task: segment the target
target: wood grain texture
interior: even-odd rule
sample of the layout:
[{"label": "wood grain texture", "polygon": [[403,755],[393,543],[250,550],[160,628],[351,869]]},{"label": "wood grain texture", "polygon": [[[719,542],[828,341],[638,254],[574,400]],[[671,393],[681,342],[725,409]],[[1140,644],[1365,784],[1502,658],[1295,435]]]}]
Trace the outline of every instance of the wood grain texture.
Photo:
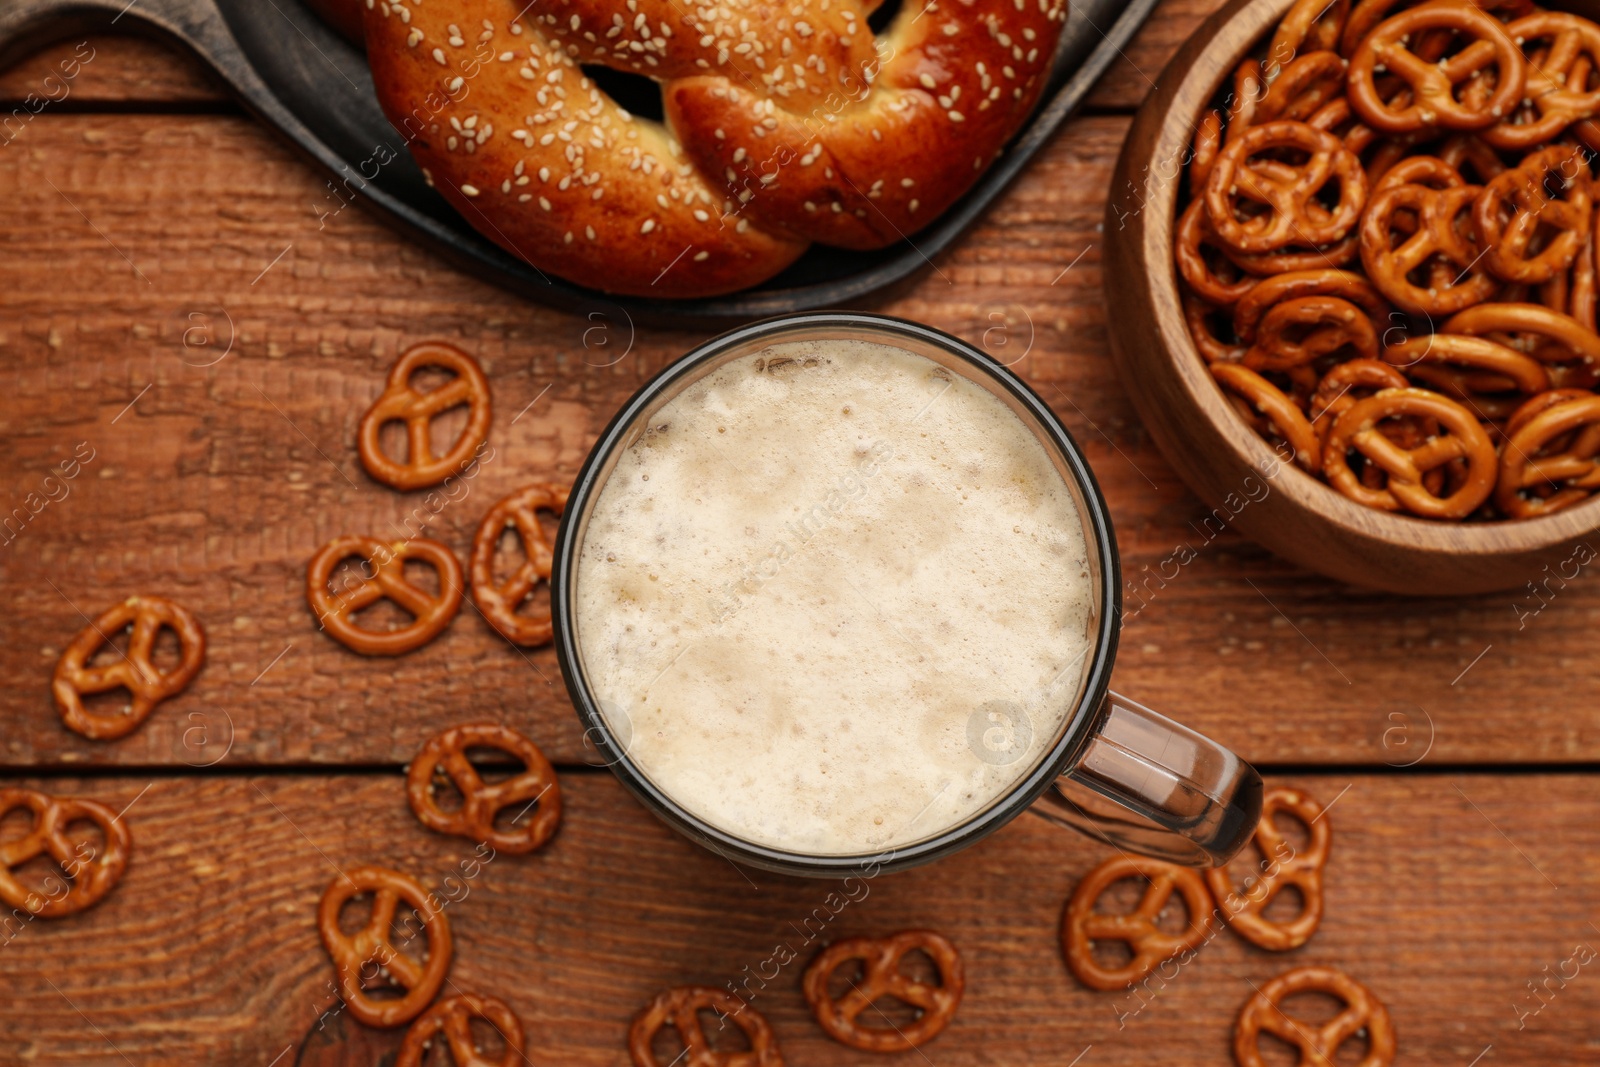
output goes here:
[{"label": "wood grain texture", "polygon": [[[26,104],[29,114],[39,101],[49,101],[47,108],[72,108],[138,105],[193,108],[230,106],[230,98],[217,80],[186,50],[168,42],[138,37],[80,34],[47,45],[0,72],[0,111],[15,116],[16,109]],[[15,121],[8,129],[14,131],[21,125]]]},{"label": "wood grain texture", "polygon": [[1181,44],[1210,14],[1222,6],[1225,0],[1165,0],[1140,29],[1121,57],[1113,63],[1090,95],[1086,106],[1108,110],[1131,110],[1137,107],[1161,81],[1165,64]]},{"label": "wood grain texture", "polygon": [[[426,529],[463,553],[487,504],[533,477],[571,476],[610,413],[648,374],[701,338],[639,329],[600,306],[563,315],[519,303],[405,244],[354,206],[341,210],[321,180],[247,120],[214,116],[44,115],[30,128],[28,151],[0,151],[0,192],[14,208],[0,232],[0,431],[9,446],[0,477],[0,519],[22,506],[29,521],[0,547],[0,578],[13,600],[0,626],[5,765],[205,763],[219,752],[183,744],[190,728],[204,725],[214,747],[232,723],[231,761],[242,763],[401,763],[441,721],[469,711],[506,717],[564,763],[583,759],[581,736],[548,651],[522,655],[494,636],[469,606],[439,641],[397,662],[360,659],[315,631],[300,588],[309,555],[338,533]],[[982,227],[934,265],[913,292],[881,310],[928,322],[985,346],[1030,379],[1083,445],[1109,500],[1131,589],[1116,686],[1265,762],[1409,760],[1383,747],[1393,712],[1435,735],[1430,760],[1594,760],[1600,752],[1599,673],[1586,632],[1600,610],[1600,584],[1589,574],[1517,594],[1403,603],[1310,577],[1219,528],[1160,458],[1117,384],[1106,351],[1100,198],[1127,122],[1105,116],[1072,122]],[[355,425],[399,350],[425,338],[456,341],[482,360],[496,395],[495,460],[455,503],[395,493],[366,478],[354,456]],[[90,614],[136,591],[164,592],[195,610],[210,632],[209,663],[187,693],[160,708],[137,734],[115,744],[91,744],[61,729],[46,690],[55,657]],[[83,441],[96,453],[60,499],[27,514],[48,496],[44,478]]]},{"label": "wood grain texture", "polygon": [[[1133,995],[1085,991],[1067,975],[1056,941],[1060,912],[1078,878],[1110,853],[1093,842],[1027,814],[985,842],[936,866],[851,884],[854,902],[824,904],[841,886],[740,871],[659,825],[604,772],[564,774],[565,822],[548,848],[528,857],[497,856],[464,882],[443,883],[475,846],[424,831],[408,813],[399,776],[50,781],[50,789],[83,791],[127,812],[135,852],[123,883],[98,908],[69,920],[25,924],[0,949],[9,1003],[0,1017],[0,1046],[26,1064],[264,1064],[308,1036],[334,1002],[326,986],[333,973],[313,928],[317,900],[342,867],[371,862],[394,866],[460,901],[445,908],[457,943],[449,987],[500,995],[523,1017],[533,1064],[621,1064],[628,1018],[664,985],[751,980],[752,1004],[770,1018],[790,1064],[879,1062],[830,1043],[810,1020],[799,992],[799,973],[824,940],[928,925],[949,937],[965,956],[969,988],[954,1025],[923,1051],[939,1067],[994,1063],[1069,1063],[1091,1044],[1082,1064],[1225,1066],[1232,1019],[1251,986],[1303,961],[1336,965],[1368,985],[1390,1008],[1404,1064],[1464,1065],[1491,1043],[1498,1063],[1592,1063],[1600,985],[1586,965],[1518,1029],[1519,1015],[1538,1006],[1525,985],[1557,970],[1579,944],[1600,947],[1593,921],[1600,892],[1600,833],[1592,815],[1600,790],[1592,778],[1313,777],[1295,780],[1327,804],[1334,831],[1324,923],[1308,945],[1292,954],[1263,953],[1224,930],[1142,1007]],[[780,944],[798,958],[781,969],[766,962]]]},{"label": "wood grain texture", "polygon": [[[397,1043],[332,1015],[331,970],[313,929],[316,902],[341,865],[391,863],[450,895],[472,844],[423,831],[406,808],[398,766],[443,725],[489,717],[517,726],[568,766],[586,757],[550,654],[519,655],[467,608],[437,643],[398,662],[360,659],[316,632],[300,591],[306,559],[332,535],[425,528],[463,553],[487,504],[534,476],[572,474],[612,410],[653,371],[703,337],[637,329],[601,305],[560,314],[524,305],[405,245],[248,121],[226,115],[95,114],[95,107],[209,110],[226,104],[194,62],[156,46],[99,37],[68,101],[46,109],[0,151],[0,441],[0,583],[11,609],[0,616],[0,767],[18,783],[126,806],[135,846],[127,878],[102,906],[65,922],[0,925],[0,1064],[273,1064],[374,1063]],[[1131,587],[1116,686],[1265,762],[1411,763],[1424,773],[1301,776],[1335,823],[1325,925],[1305,950],[1270,956],[1224,932],[1149,1001],[1079,989],[1062,966],[1055,937],[1063,900],[1105,850],[1032,814],[941,865],[869,881],[870,893],[823,924],[829,885],[740,871],[663,828],[602,771],[562,770],[566,823],[547,850],[484,865],[448,911],[459,941],[452,982],[506,998],[528,1025],[531,1063],[622,1063],[629,1017],[663,985],[741,981],[787,943],[799,956],[756,994],[792,1064],[877,1062],[823,1039],[799,1000],[799,970],[821,940],[929,924],[963,949],[972,983],[955,1025],[907,1064],[1226,1065],[1232,1017],[1256,984],[1301,961],[1340,965],[1387,1001],[1407,1064],[1598,1063],[1594,967],[1531,993],[1585,944],[1600,948],[1600,785],[1583,774],[1425,773],[1443,763],[1600,760],[1599,673],[1588,637],[1600,615],[1600,581],[1589,574],[1514,594],[1425,603],[1354,592],[1291,567],[1218,525],[1159,456],[1111,371],[1101,273],[1104,201],[1127,118],[1101,115],[1069,123],[992,214],[885,311],[927,321],[982,345],[1033,383],[1083,444],[1109,499]],[[365,478],[354,455],[354,426],[399,350],[427,338],[454,340],[482,359],[496,394],[496,458],[456,501],[396,494]],[[210,660],[196,683],[122,743],[93,745],[62,729],[47,694],[54,659],[89,614],[141,589],[169,594],[196,610],[210,631]],[[1124,111],[1143,99],[1172,49],[1220,0],[1167,0],[1093,95],[1093,107]],[[22,100],[79,43],[73,39],[0,75],[0,99]],[[43,480],[83,442],[94,452],[73,479]],[[86,779],[26,777],[93,763],[122,767]],[[316,774],[229,771],[264,764],[305,766]]]}]

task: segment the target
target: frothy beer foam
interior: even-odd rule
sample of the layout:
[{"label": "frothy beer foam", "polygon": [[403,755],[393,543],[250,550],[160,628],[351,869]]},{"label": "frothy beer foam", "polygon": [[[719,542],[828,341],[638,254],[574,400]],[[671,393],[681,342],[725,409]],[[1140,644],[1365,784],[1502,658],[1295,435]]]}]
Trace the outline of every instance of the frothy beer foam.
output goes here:
[{"label": "frothy beer foam", "polygon": [[1041,444],[1001,399],[925,357],[873,342],[832,340],[776,345],[721,366],[668,402],[621,457],[593,507],[580,554],[575,591],[577,636],[585,674],[615,736],[639,770],[690,813],[741,839],[794,853],[836,855],[876,852],[930,837],[979,813],[1024,775],[1054,742],[1077,699],[1092,640],[1092,588],[1082,522],[1072,495]]}]

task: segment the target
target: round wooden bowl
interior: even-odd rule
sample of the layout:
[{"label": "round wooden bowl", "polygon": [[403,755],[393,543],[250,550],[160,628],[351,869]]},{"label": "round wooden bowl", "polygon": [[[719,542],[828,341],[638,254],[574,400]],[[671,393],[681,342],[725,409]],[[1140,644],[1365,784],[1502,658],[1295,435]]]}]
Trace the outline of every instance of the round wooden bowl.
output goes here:
[{"label": "round wooden bowl", "polygon": [[[1152,438],[1187,485],[1216,512],[1207,529],[1232,526],[1271,551],[1302,566],[1350,584],[1410,595],[1459,595],[1519,587],[1541,576],[1543,566],[1559,563],[1600,526],[1600,497],[1544,518],[1451,524],[1384,512],[1357,504],[1281,458],[1242,420],[1225,398],[1195,347],[1183,317],[1173,254],[1175,212],[1195,125],[1227,77],[1292,5],[1293,0],[1232,0],[1196,31],[1168,64],[1132,126],[1117,164],[1107,209],[1105,285],[1113,355],[1122,382]],[[1592,2],[1544,3],[1591,17]]]}]

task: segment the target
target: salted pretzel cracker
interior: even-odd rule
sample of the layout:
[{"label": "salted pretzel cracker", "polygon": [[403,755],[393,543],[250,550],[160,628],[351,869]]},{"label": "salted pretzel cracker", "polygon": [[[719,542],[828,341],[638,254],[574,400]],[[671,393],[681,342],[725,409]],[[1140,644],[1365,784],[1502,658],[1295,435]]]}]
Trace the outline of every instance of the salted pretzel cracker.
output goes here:
[{"label": "salted pretzel cracker", "polygon": [[[1280,120],[1252,127],[1221,151],[1205,186],[1205,203],[1213,229],[1230,246],[1246,253],[1269,253],[1295,245],[1321,245],[1339,241],[1355,227],[1367,197],[1366,178],[1358,159],[1336,136],[1299,121]],[[1301,164],[1279,164],[1269,168],[1253,165],[1257,156],[1286,149],[1306,156]],[[1264,224],[1243,221],[1238,214],[1242,203],[1261,205],[1267,212]],[[1325,210],[1318,198],[1332,182],[1338,185],[1337,204]]]},{"label": "salted pretzel cracker", "polygon": [[1312,51],[1299,56],[1282,68],[1270,82],[1267,93],[1258,106],[1255,121],[1260,123],[1283,119],[1307,121],[1325,105],[1345,91],[1346,62],[1332,51]]},{"label": "salted pretzel cracker", "polygon": [[[1361,261],[1372,284],[1400,309],[1419,315],[1447,315],[1489,298],[1498,290],[1498,283],[1481,264],[1484,257],[1470,224],[1480,190],[1473,186],[1454,186],[1442,189],[1415,183],[1403,183],[1376,190],[1361,221]],[[1403,215],[1411,230],[1399,222]],[[1397,245],[1394,238],[1397,233],[1403,238]]]},{"label": "salted pretzel cracker", "polygon": [[[45,919],[56,919],[81,912],[97,904],[116,886],[126,869],[131,850],[131,836],[125,822],[107,806],[93,800],[55,797],[30,789],[0,788],[0,823],[13,811],[25,809],[32,815],[31,827],[23,836],[0,839],[0,902],[17,912]],[[46,855],[68,876],[59,893],[46,886],[44,893],[30,888],[14,874],[17,868]],[[104,840],[100,848],[76,844],[67,833],[74,823],[93,822]]]},{"label": "salted pretzel cracker", "polygon": [[1600,363],[1600,337],[1573,318],[1534,303],[1481,303],[1458,313],[1440,325],[1440,333],[1469,335],[1494,340],[1547,364],[1576,360]]},{"label": "salted pretzel cracker", "polygon": [[[783,1067],[784,1062],[774,1033],[766,1018],[740,998],[726,991],[712,987],[688,986],[664,990],[636,1015],[629,1029],[628,1048],[634,1067],[674,1067],[680,1063],[685,1067]],[[750,1048],[742,1051],[724,1051],[713,1048],[700,1018],[703,1011],[716,1015],[720,1028],[730,1023],[742,1032]],[[656,1034],[669,1026],[676,1031],[684,1049],[679,1059],[664,1063],[656,1057],[652,1047]]]},{"label": "salted pretzel cracker", "polygon": [[1277,25],[1267,52],[1269,65],[1283,68],[1302,55],[1335,49],[1350,12],[1351,0],[1297,0]]},{"label": "salted pretzel cracker", "polygon": [[1256,371],[1288,371],[1348,350],[1354,358],[1376,358],[1379,348],[1379,336],[1370,319],[1361,308],[1341,298],[1329,296],[1307,296],[1284,301],[1273,306],[1262,320],[1255,340],[1243,359],[1243,365]]},{"label": "salted pretzel cracker", "polygon": [[[1060,934],[1063,953],[1069,969],[1080,982],[1091,989],[1107,991],[1124,989],[1149,975],[1162,963],[1181,953],[1195,949],[1207,939],[1214,926],[1213,902],[1199,871],[1144,857],[1124,855],[1105,860],[1082,878],[1064,910]],[[1108,915],[1097,910],[1096,904],[1115,882],[1137,878],[1146,881],[1146,888],[1133,913]],[[1094,958],[1093,946],[1095,941],[1118,941],[1126,944],[1131,958],[1121,966],[1107,967]],[[1183,901],[1188,923],[1180,934],[1168,933],[1158,925],[1159,916],[1175,894]]]},{"label": "salted pretzel cracker", "polygon": [[[856,1049],[872,1052],[899,1052],[916,1048],[937,1036],[949,1025],[959,1006],[965,987],[964,969],[958,952],[946,938],[930,930],[907,930],[885,938],[854,937],[834,943],[820,953],[807,968],[801,981],[805,997],[819,1026],[836,1041]],[[905,1026],[876,1026],[860,1021],[868,1009],[885,996],[918,1008],[919,1018]],[[901,969],[906,954],[920,950],[932,961],[938,973],[937,984],[910,978]],[[838,1001],[830,994],[829,983],[836,970],[859,962],[863,974]]]},{"label": "salted pretzel cracker", "polygon": [[1282,301],[1311,296],[1328,296],[1340,298],[1358,306],[1367,314],[1375,325],[1384,322],[1389,308],[1383,297],[1364,276],[1353,272],[1335,269],[1314,269],[1284,272],[1262,280],[1239,298],[1233,315],[1235,331],[1242,340],[1254,340],[1258,326],[1270,309]]},{"label": "salted pretzel cracker", "polygon": [[[562,797],[556,772],[539,748],[531,741],[505,726],[486,723],[457,726],[438,734],[426,742],[409,764],[406,789],[408,800],[419,821],[432,830],[491,845],[496,851],[522,855],[540,847],[553,835],[561,819]],[[523,763],[523,769],[503,779],[487,783],[465,754],[469,748],[491,748],[507,753]],[[434,793],[443,778],[461,794],[461,807],[450,812],[441,808]],[[515,807],[519,816],[532,812],[525,825],[502,828],[495,823],[500,811]]]},{"label": "salted pretzel cracker", "polygon": [[[1367,125],[1389,134],[1413,133],[1429,127],[1462,130],[1480,130],[1495,124],[1521,101],[1527,72],[1522,53],[1500,22],[1468,3],[1430,3],[1404,10],[1377,24],[1363,37],[1350,59],[1348,90],[1351,105]],[[1449,58],[1430,62],[1412,52],[1412,45],[1431,30],[1445,30],[1471,39],[1471,43]],[[1494,73],[1494,91],[1474,107],[1457,97],[1457,86],[1492,69]],[[1406,83],[1410,90],[1403,107],[1385,99],[1376,82],[1380,66]]]},{"label": "salted pretzel cracker", "polygon": [[1237,397],[1251,409],[1259,413],[1293,449],[1295,462],[1309,472],[1317,471],[1321,462],[1323,444],[1299,406],[1272,383],[1255,371],[1238,364],[1214,363],[1209,366],[1213,376],[1226,393]]},{"label": "salted pretzel cracker", "polygon": [[[547,511],[559,518],[564,511],[569,491],[566,487],[541,482],[528,485],[494,504],[475,532],[469,568],[474,598],[485,619],[500,634],[517,645],[532,647],[548,643],[554,634],[550,608],[530,613],[519,611],[538,585],[550,579],[554,552],[539,522],[539,511]],[[494,574],[495,553],[503,534],[508,527],[516,531],[525,558],[508,578],[499,581]]]},{"label": "salted pretzel cracker", "polygon": [[[1600,395],[1592,395],[1551,405],[1521,421],[1502,450],[1495,494],[1495,505],[1506,514],[1520,518],[1552,514],[1586,500],[1600,485],[1600,417]],[[1547,496],[1528,495],[1528,491],[1546,487],[1555,490]],[[1566,437],[1565,447],[1551,453],[1548,446]]]},{"label": "salted pretzel cracker", "polygon": [[1175,238],[1175,255],[1180,274],[1195,294],[1210,304],[1221,307],[1232,306],[1259,281],[1228,258],[1212,231],[1202,201],[1194,200],[1180,217]]},{"label": "salted pretzel cracker", "polygon": [[[1520,164],[1491,180],[1474,205],[1473,218],[1484,247],[1484,262],[1491,272],[1508,282],[1541,283],[1571,266],[1593,225],[1593,200],[1590,192],[1591,180],[1584,151],[1576,146],[1554,145],[1529,154]],[[1535,241],[1552,228],[1559,232],[1539,245]],[[1560,190],[1552,196],[1551,185]]]},{"label": "salted pretzel cracker", "polygon": [[1207,363],[1220,362],[1239,362],[1249,347],[1225,335],[1231,330],[1231,325],[1224,321],[1227,317],[1225,311],[1202,300],[1191,293],[1183,293],[1182,300],[1185,321],[1198,351]]},{"label": "salted pretzel cracker", "polygon": [[[1324,909],[1323,873],[1328,861],[1332,834],[1323,807],[1305,791],[1279,786],[1266,790],[1253,842],[1262,859],[1265,871],[1241,894],[1224,866],[1205,870],[1204,877],[1230,928],[1256,946],[1272,951],[1285,951],[1305,945],[1320,924]],[[1287,885],[1298,890],[1302,903],[1300,914],[1285,923],[1266,918],[1265,912]],[[1279,812],[1286,812],[1304,825],[1310,841],[1302,850],[1293,849],[1273,821]]]},{"label": "salted pretzel cracker", "polygon": [[[307,601],[322,628],[353,651],[367,655],[401,656],[422,646],[444,631],[459,610],[464,582],[461,565],[447,545],[423,537],[388,543],[369,537],[347,534],[327,543],[313,558],[307,570]],[[354,617],[357,613],[383,599],[389,599],[412,616],[410,623],[392,630],[377,630],[361,626]],[[413,584],[403,571],[408,560],[422,561],[437,571],[440,592],[433,594]],[[335,592],[329,584],[337,565],[351,557],[362,561],[364,574],[353,583]]]},{"label": "salted pretzel cracker", "polygon": [[[161,596],[132,596],[106,610],[75,636],[58,660],[52,682],[52,695],[66,727],[93,740],[110,740],[128,735],[146,720],[159,703],[185,690],[204,664],[206,645],[204,630],[194,615],[177,603]],[[167,670],[158,669],[153,660],[155,643],[162,628],[175,633],[179,644],[179,664]],[[82,697],[122,688],[131,696],[125,711],[109,713],[90,711]],[[130,628],[127,647],[118,660],[100,668],[89,665],[98,651],[109,643],[112,635]]]},{"label": "salted pretzel cracker", "polygon": [[1357,358],[1342,362],[1332,367],[1320,381],[1312,397],[1309,411],[1313,428],[1324,441],[1334,421],[1357,400],[1371,393],[1355,394],[1356,389],[1377,391],[1388,388],[1406,388],[1410,383],[1399,371],[1378,359]]},{"label": "salted pretzel cracker", "polygon": [[[443,986],[450,964],[453,946],[449,922],[435,898],[413,878],[391,869],[365,865],[345,869],[329,886],[320,900],[317,922],[320,937],[335,966],[339,993],[352,1017],[364,1025],[380,1028],[394,1028],[412,1021],[426,1009]],[[426,937],[426,958],[418,960],[409,944],[394,945],[391,927],[402,900],[420,917]],[[340,912],[349,901],[360,895],[371,895],[371,912],[365,925],[353,935],[345,932],[340,923]],[[379,979],[404,991],[400,998],[377,998],[368,987]]]},{"label": "salted pretzel cracker", "polygon": [[[1301,966],[1277,976],[1262,984],[1241,1010],[1234,1030],[1233,1051],[1238,1067],[1264,1067],[1259,1038],[1263,1031],[1297,1049],[1302,1065],[1321,1067],[1334,1064],[1340,1046],[1365,1032],[1367,1038],[1368,1052],[1354,1067],[1392,1067],[1397,1049],[1395,1030],[1386,1008],[1367,988],[1335,968],[1320,966]],[[1344,1006],[1332,1020],[1317,1025],[1288,1014],[1281,1005],[1289,998],[1302,993],[1323,993],[1337,998]]]},{"label": "salted pretzel cracker", "polygon": [[1535,112],[1528,122],[1516,123],[1510,114],[1478,134],[1486,144],[1501,150],[1526,151],[1551,143],[1575,123],[1590,119],[1600,112],[1600,88],[1589,88],[1589,75],[1600,62],[1600,26],[1584,18],[1558,11],[1535,11],[1506,25],[1505,30],[1527,57],[1526,97]]},{"label": "salted pretzel cracker", "polygon": [[[406,1034],[393,1067],[421,1067],[432,1043],[442,1037],[448,1049],[455,1067],[516,1067],[527,1062],[524,1030],[516,1014],[502,1001],[493,997],[469,993],[460,993],[439,1000],[413,1022]],[[500,1034],[505,1046],[499,1060],[491,1060],[481,1052],[471,1028],[474,1020],[484,1020]]]},{"label": "salted pretzel cracker", "polygon": [[[417,344],[404,352],[391,369],[383,392],[363,416],[358,432],[358,451],[364,467],[372,477],[395,489],[410,490],[430,487],[461,471],[487,439],[492,417],[489,384],[477,362],[460,349],[442,342]],[[468,422],[458,438],[442,455],[434,454],[431,426],[434,419],[460,405],[468,408]],[[383,426],[392,422],[404,422],[407,431],[408,453],[405,461],[394,460],[383,451],[380,434]],[[424,393],[412,385],[412,378],[425,368],[445,369],[456,375],[452,381]]]},{"label": "salted pretzel cracker", "polygon": [[[1388,511],[1406,511],[1425,518],[1461,519],[1475,511],[1493,492],[1498,464],[1493,445],[1473,414],[1454,400],[1420,388],[1386,389],[1351,405],[1331,426],[1323,453],[1323,474],[1341,494],[1366,505]],[[1397,444],[1379,429],[1380,422],[1399,416],[1415,416],[1435,420],[1444,432],[1410,448]],[[1436,496],[1424,483],[1426,473],[1461,460],[1467,462],[1463,483],[1443,497]],[[1354,448],[1387,475],[1383,488],[1365,487],[1350,466],[1347,453]]]}]

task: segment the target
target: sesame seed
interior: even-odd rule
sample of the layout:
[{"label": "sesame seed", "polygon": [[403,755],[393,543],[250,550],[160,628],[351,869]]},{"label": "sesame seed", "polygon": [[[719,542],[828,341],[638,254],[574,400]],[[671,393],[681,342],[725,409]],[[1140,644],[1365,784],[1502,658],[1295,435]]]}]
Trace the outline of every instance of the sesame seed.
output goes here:
[{"label": "sesame seed", "polygon": [[460,188],[463,194],[469,197],[474,197],[478,196],[480,192],[478,188],[470,184],[463,184]]},{"label": "sesame seed", "polygon": [[647,219],[643,224],[640,231],[641,234],[647,234],[651,232],[655,229],[656,224],[654,219]]}]

